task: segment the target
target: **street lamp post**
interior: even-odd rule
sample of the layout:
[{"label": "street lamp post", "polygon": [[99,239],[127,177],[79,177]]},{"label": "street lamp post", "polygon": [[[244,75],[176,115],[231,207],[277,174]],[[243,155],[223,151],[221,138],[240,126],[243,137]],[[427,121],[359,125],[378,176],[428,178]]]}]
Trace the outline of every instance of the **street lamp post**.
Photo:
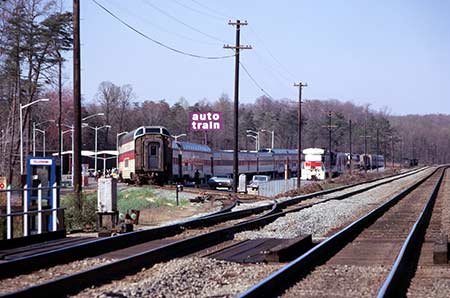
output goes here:
[{"label": "street lamp post", "polygon": [[263,129],[259,131],[264,132],[270,132],[271,134],[271,149],[274,149],[274,132],[273,130],[269,130]]},{"label": "street lamp post", "polygon": [[249,135],[249,134],[245,136],[250,137],[255,139],[255,150],[258,151],[258,137],[254,135]]},{"label": "street lamp post", "polygon": [[20,104],[19,115],[20,121],[19,125],[20,125],[19,129],[20,133],[20,172],[22,176],[24,174],[23,161],[23,127],[22,129],[23,123],[23,109],[24,109],[32,105],[33,104],[40,102],[47,102],[50,100],[47,98],[42,98],[44,99],[40,99],[36,100],[24,105]]},{"label": "street lamp post", "polygon": [[[71,132],[72,134],[72,155],[73,153],[73,144],[74,146],[73,137],[73,133],[74,131],[73,126],[68,126],[71,127],[71,128],[65,131],[61,131],[61,149],[62,153],[64,151],[63,146],[64,145],[63,138],[64,134]],[[61,176],[63,173],[63,157],[61,154]],[[73,170],[72,173],[73,175]]]},{"label": "street lamp post", "polygon": [[[36,130],[38,130],[37,127],[48,122],[52,122],[55,123],[56,121],[52,119],[48,120],[46,120],[42,122],[39,123],[33,122],[33,156],[36,156],[35,152],[36,150]],[[42,132],[44,137],[44,146],[43,144],[44,150],[44,157],[45,155],[45,131],[41,130],[39,131]]]},{"label": "street lamp post", "polygon": [[[37,128],[34,128],[34,132],[35,130],[34,135],[36,131],[37,132],[38,132],[42,133],[43,137],[43,157],[45,157],[46,150],[45,149],[46,133],[45,131]],[[35,147],[35,144],[33,144],[33,147]]]},{"label": "street lamp post", "polygon": [[175,135],[177,136],[172,136],[174,139],[176,143],[178,139],[178,138],[182,137],[186,137],[188,135],[184,133],[183,134]]},{"label": "street lamp post", "polygon": [[[103,128],[111,128],[111,126],[109,125],[104,125],[100,127],[96,126],[97,127],[92,127],[90,126],[86,123],[82,123],[83,128],[84,127],[87,127],[94,130],[95,132],[95,150],[94,148],[95,154],[95,173],[97,173],[97,143],[98,130],[102,129]],[[90,117],[85,117],[88,118]],[[103,114],[102,112],[101,114]],[[92,116],[94,116],[93,114]]]},{"label": "street lamp post", "polygon": [[247,136],[250,137],[254,138],[256,143],[256,151],[259,151],[260,147],[260,142],[259,131],[250,130],[246,130]]},{"label": "street lamp post", "polygon": [[104,116],[104,113],[102,112],[94,114],[88,116],[84,118],[82,118],[82,121],[85,121],[91,118],[98,116]]},{"label": "street lamp post", "polygon": [[128,133],[128,131],[124,131],[119,133],[116,135],[116,148],[117,150],[116,165],[117,170],[119,167],[119,140],[120,136],[121,136]]}]

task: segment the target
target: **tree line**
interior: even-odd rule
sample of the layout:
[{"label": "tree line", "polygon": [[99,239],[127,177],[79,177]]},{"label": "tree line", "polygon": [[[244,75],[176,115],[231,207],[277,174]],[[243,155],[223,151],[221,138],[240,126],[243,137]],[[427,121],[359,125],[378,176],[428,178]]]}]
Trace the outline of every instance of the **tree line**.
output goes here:
[{"label": "tree line", "polygon": [[[0,118],[0,175],[17,182],[19,170],[19,130],[23,129],[25,156],[32,152],[32,123],[41,123],[39,128],[46,131],[46,145],[48,153],[57,152],[60,145],[60,129],[65,132],[73,123],[72,89],[59,86],[58,78],[64,61],[64,53],[71,51],[72,37],[72,13],[62,11],[56,0],[11,0],[0,2]],[[349,152],[350,119],[352,123],[352,144],[354,153],[381,153],[389,160],[400,161],[401,157],[418,159],[423,163],[446,163],[450,161],[450,115],[421,115],[392,116],[385,110],[375,110],[368,105],[363,105],[335,100],[310,99],[304,102],[302,108],[302,148],[313,147],[328,148],[330,128],[332,150]],[[112,125],[99,131],[98,149],[116,149],[116,134],[125,131],[130,131],[140,126],[160,125],[168,128],[172,135],[187,134],[186,138],[180,140],[206,144],[214,149],[233,149],[233,102],[226,93],[214,99],[191,99],[181,98],[171,104],[167,100],[138,98],[130,85],[120,86],[105,80],[99,86],[95,98],[83,100],[83,117],[102,112],[105,117],[95,117],[88,120],[90,126]],[[297,148],[298,132],[298,101],[288,99],[276,99],[262,96],[249,103],[241,103],[239,109],[239,147],[244,150],[252,150],[256,147],[254,138],[247,137],[247,130],[260,131],[260,148],[270,148],[272,135],[267,131],[274,131],[274,148]],[[221,112],[224,130],[219,131],[189,131],[189,112]],[[82,149],[94,150],[94,131],[84,128]],[[49,98],[51,102],[33,105],[23,109],[23,122],[21,128],[19,121],[20,107],[42,98]],[[66,151],[71,147],[70,133],[64,135],[63,146]],[[38,152],[42,149],[42,141],[40,137],[36,140]]]}]

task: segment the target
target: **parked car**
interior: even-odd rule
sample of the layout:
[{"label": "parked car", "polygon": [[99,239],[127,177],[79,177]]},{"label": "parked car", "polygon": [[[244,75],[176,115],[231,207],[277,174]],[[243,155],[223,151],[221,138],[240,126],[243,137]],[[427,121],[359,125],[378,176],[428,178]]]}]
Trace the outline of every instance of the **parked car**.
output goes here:
[{"label": "parked car", "polygon": [[268,182],[270,179],[270,177],[266,175],[254,175],[249,185],[249,189],[250,188],[253,190],[257,190],[261,184]]},{"label": "parked car", "polygon": [[215,189],[219,187],[225,187],[229,189],[232,189],[233,187],[233,179],[229,177],[225,176],[214,176],[208,180],[208,184],[211,189]]}]

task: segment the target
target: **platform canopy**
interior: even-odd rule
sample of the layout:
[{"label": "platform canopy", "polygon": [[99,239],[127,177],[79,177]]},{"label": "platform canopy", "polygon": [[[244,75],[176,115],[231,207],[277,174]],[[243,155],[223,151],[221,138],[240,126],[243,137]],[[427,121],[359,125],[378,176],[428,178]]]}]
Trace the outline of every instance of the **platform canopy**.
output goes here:
[{"label": "platform canopy", "polygon": [[[117,156],[118,154],[117,150],[103,150],[97,152],[97,156],[100,155],[106,155]],[[96,155],[94,151],[84,150],[82,150],[81,154],[82,156],[93,157]],[[66,151],[61,152],[62,155],[72,155],[72,151],[70,150]],[[54,153],[51,155],[55,156],[58,156],[58,153]]]}]

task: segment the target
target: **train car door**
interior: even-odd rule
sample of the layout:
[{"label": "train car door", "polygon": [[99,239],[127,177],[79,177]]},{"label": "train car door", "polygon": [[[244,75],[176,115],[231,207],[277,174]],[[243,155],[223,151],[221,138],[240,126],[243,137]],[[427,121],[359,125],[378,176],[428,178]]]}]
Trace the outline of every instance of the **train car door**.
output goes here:
[{"label": "train car door", "polygon": [[148,152],[149,152],[148,156],[148,160],[149,170],[157,170],[159,169],[160,161],[160,144],[157,142],[150,142],[148,145]]}]

